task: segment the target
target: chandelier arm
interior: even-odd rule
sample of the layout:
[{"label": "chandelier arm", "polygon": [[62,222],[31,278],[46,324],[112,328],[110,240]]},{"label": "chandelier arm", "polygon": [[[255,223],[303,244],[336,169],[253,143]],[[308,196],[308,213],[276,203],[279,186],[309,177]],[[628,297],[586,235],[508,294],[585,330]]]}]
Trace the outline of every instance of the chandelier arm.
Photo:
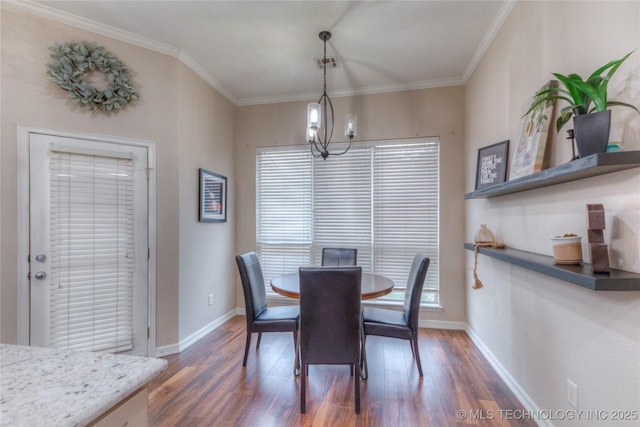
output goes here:
[{"label": "chandelier arm", "polygon": [[[326,149],[325,143],[321,137],[320,133],[320,129],[316,129],[315,132],[316,140],[315,144],[320,143],[322,147]],[[323,93],[318,100],[318,105],[321,106],[323,105],[324,99],[326,95],[326,91]],[[326,122],[327,118],[325,113],[325,117],[324,122]],[[325,136],[325,141],[326,139],[326,134]],[[317,144],[316,147],[317,149]]]},{"label": "chandelier arm", "polygon": [[[314,144],[312,144],[311,147],[310,151],[313,157],[317,158],[321,157],[325,159],[329,156],[329,152],[325,149],[321,150]],[[314,146],[315,148],[315,153],[314,150]]]},{"label": "chandelier arm", "polygon": [[[326,98],[328,101],[330,109],[331,115],[331,129],[328,138],[326,138],[326,142],[327,146],[331,140],[333,135],[335,123],[334,114],[334,110],[333,105],[331,99],[330,99],[327,94]],[[328,116],[325,112],[325,117],[327,117],[327,120],[325,120],[325,137],[327,133]]]},{"label": "chandelier arm", "polygon": [[352,138],[349,138],[349,143],[345,150],[339,153],[331,153],[331,155],[342,155],[346,153],[350,148],[351,146]]},{"label": "chandelier arm", "polygon": [[315,149],[318,153],[320,153],[327,150],[324,149],[324,147],[321,143],[321,145],[323,148],[322,150],[319,148],[317,142],[313,141],[315,142],[310,143],[310,145],[312,153],[313,155],[313,151],[314,147]]},{"label": "chandelier arm", "polygon": [[314,158],[322,157],[322,153],[318,151],[317,155],[312,148],[311,150],[311,153]]}]

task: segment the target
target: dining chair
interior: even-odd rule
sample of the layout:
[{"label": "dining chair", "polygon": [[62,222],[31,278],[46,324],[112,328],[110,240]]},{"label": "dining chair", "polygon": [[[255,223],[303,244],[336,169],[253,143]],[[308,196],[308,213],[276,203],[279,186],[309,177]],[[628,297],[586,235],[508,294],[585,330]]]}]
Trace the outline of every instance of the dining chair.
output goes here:
[{"label": "dining chair", "polygon": [[[236,256],[236,260],[241,279],[244,294],[247,328],[246,342],[243,363],[243,367],[246,365],[252,334],[259,333],[255,349],[259,348],[262,332],[292,332],[294,339],[294,349],[297,349],[299,314],[299,306],[266,307],[266,293],[264,280],[259,260],[255,252],[249,252]],[[295,374],[297,363],[297,353],[294,369]]]},{"label": "dining chair", "polygon": [[363,379],[368,378],[368,369],[366,359],[366,335],[374,335],[409,340],[413,355],[416,361],[420,377],[423,376],[418,347],[419,321],[419,314],[422,291],[430,261],[428,257],[421,254],[416,254],[412,263],[407,282],[403,311],[370,307],[364,308],[362,313],[363,331]]},{"label": "dining chair", "polygon": [[321,266],[355,266],[357,263],[357,249],[347,248],[323,248],[322,253],[322,257]]},{"label": "dining chair", "polygon": [[306,384],[309,365],[350,365],[355,371],[354,380],[355,412],[360,413],[361,303],[361,267],[301,267],[299,271],[300,289],[300,328],[299,332],[301,388],[301,413],[305,413],[306,395]]}]

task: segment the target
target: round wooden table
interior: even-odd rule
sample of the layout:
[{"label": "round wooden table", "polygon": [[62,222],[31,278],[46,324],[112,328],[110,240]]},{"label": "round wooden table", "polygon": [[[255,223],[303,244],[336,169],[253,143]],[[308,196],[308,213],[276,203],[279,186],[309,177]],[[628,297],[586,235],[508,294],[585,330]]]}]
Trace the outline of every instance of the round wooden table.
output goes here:
[{"label": "round wooden table", "polygon": [[[362,300],[376,298],[390,293],[394,287],[394,283],[392,280],[380,275],[364,272],[362,272],[361,285]],[[271,280],[271,286],[274,291],[279,294],[290,298],[299,299],[299,273],[295,272],[276,277]]]}]

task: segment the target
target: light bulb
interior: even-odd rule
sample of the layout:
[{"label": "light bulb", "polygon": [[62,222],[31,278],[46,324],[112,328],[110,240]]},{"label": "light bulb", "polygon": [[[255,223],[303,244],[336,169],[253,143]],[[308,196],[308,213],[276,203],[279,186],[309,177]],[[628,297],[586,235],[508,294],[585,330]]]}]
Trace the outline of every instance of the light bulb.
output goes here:
[{"label": "light bulb", "polygon": [[321,115],[320,104],[316,103],[308,104],[307,121],[307,127],[316,131],[319,127],[321,122]]},{"label": "light bulb", "polygon": [[307,130],[307,142],[312,143],[314,143],[316,140],[316,131],[308,127]]},{"label": "light bulb", "polygon": [[349,138],[351,138],[355,137],[356,133],[357,123],[357,116],[353,114],[346,114],[345,117],[345,136]]}]

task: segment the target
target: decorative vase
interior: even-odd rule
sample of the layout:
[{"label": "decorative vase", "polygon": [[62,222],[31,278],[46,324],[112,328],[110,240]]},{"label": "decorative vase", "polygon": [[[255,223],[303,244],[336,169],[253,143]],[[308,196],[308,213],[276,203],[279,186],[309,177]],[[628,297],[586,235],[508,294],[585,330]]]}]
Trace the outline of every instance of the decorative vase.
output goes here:
[{"label": "decorative vase", "polygon": [[581,236],[573,236],[558,236],[551,238],[553,253],[553,264],[582,264],[582,257]]},{"label": "decorative vase", "polygon": [[611,110],[604,111],[574,116],[574,133],[580,157],[583,158],[596,153],[605,153],[607,148],[609,138],[611,122]]},{"label": "decorative vase", "polygon": [[480,228],[477,232],[475,236],[475,243],[494,243],[495,239],[493,233],[487,228],[486,224],[481,224]]}]

